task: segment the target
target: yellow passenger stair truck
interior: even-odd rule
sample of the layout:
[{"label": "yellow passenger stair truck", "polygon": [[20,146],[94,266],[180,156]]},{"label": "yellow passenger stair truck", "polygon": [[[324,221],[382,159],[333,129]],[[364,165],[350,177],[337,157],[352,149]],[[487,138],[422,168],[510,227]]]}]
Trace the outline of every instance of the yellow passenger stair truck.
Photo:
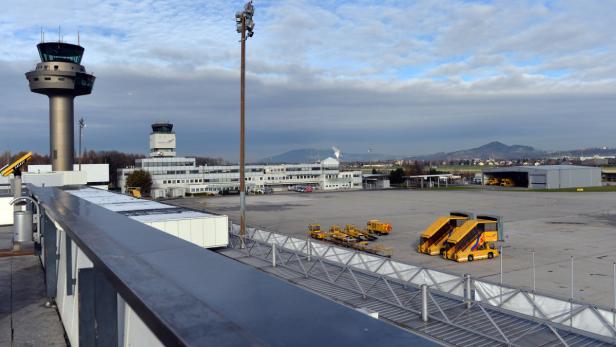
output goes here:
[{"label": "yellow passenger stair truck", "polygon": [[6,177],[14,173],[16,177],[21,175],[21,167],[26,164],[26,163],[32,156],[32,152],[28,152],[13,162],[5,165],[1,168],[0,169],[0,174],[5,177]]},{"label": "yellow passenger stair truck", "polygon": [[444,216],[440,217],[435,221],[421,234],[417,252],[433,255],[442,255],[445,249],[445,243],[454,230],[454,229],[463,225],[467,220],[475,218],[473,213],[458,211],[452,211],[449,216]]},{"label": "yellow passenger stair truck", "polygon": [[[18,198],[22,196],[22,190],[21,192],[22,185],[21,168],[26,164],[28,160],[32,158],[32,152],[28,152],[23,155],[12,163],[9,163],[0,168],[0,174],[5,177],[9,176],[13,174],[12,186],[12,190],[14,198]],[[14,205],[15,211],[21,211],[22,209],[23,203],[18,203]]]},{"label": "yellow passenger stair truck", "polygon": [[379,220],[373,219],[375,220],[369,220],[367,223],[367,231],[372,234],[387,235],[392,231],[392,225],[388,223],[383,222]]},{"label": "yellow passenger stair truck", "polygon": [[461,226],[455,229],[448,238],[445,244],[445,251],[443,255],[444,258],[460,262],[471,261],[481,259],[491,259],[500,255],[495,242],[504,240],[502,223],[500,216],[478,215],[476,220],[468,220]]}]

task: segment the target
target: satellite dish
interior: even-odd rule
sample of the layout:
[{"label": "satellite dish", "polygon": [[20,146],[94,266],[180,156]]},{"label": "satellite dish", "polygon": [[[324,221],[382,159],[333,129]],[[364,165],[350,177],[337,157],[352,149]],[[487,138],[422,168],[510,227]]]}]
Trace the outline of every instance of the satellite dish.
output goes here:
[{"label": "satellite dish", "polygon": [[333,146],[332,147],[333,152],[334,150],[334,154],[337,160],[340,161],[341,156],[342,158],[342,154],[341,152],[337,147]]}]

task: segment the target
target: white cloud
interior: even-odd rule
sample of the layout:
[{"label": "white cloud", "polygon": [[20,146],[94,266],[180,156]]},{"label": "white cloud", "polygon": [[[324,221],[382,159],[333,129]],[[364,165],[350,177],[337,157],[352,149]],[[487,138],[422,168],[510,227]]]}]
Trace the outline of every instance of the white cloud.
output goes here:
[{"label": "white cloud", "polygon": [[[444,140],[439,134],[444,126],[475,133],[467,124],[498,134],[500,140],[519,139],[540,147],[576,147],[575,141],[562,134],[573,125],[561,119],[583,114],[590,134],[585,137],[578,133],[580,145],[603,144],[613,138],[599,130],[616,124],[609,116],[616,85],[616,50],[616,1],[512,1],[474,2],[449,0],[404,2],[256,1],[256,35],[248,41],[249,110],[257,120],[252,125],[258,153],[277,152],[298,145],[318,145],[338,140],[347,128],[357,132],[357,139],[344,135],[348,146],[359,146],[371,127],[394,134],[383,141],[383,150],[412,154],[451,145],[464,146],[467,134]],[[47,40],[56,39],[55,27],[61,23],[66,41],[74,41],[78,29],[86,50],[84,65],[98,77],[93,95],[76,99],[79,107],[107,130],[109,126],[136,131],[152,119],[167,118],[182,126],[212,128],[229,135],[229,140],[215,136],[203,138],[207,148],[201,149],[196,143],[188,151],[233,156],[236,131],[239,46],[233,15],[242,3],[216,0],[197,3],[190,1],[36,1],[6,3],[0,22],[0,74],[16,88],[0,95],[0,103],[10,106],[0,110],[0,120],[16,117],[26,122],[44,118],[46,102],[28,92],[23,75],[37,60],[34,44],[38,42],[40,26],[45,26]],[[97,144],[140,151],[144,139],[123,139],[115,144],[106,144],[103,130],[91,129],[90,140]],[[535,137],[536,116],[555,126],[553,134]],[[565,109],[551,100],[569,101]],[[508,129],[499,126],[519,118]],[[16,139],[15,147],[29,144]],[[414,136],[400,135],[405,128]],[[38,146],[44,149],[46,138]]]}]

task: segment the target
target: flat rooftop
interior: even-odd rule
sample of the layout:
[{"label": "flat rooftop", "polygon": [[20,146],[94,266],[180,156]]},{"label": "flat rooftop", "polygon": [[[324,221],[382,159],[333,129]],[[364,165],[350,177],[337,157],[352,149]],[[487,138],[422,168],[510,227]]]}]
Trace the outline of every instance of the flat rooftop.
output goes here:
[{"label": "flat rooftop", "polygon": [[[45,306],[46,300],[43,270],[37,255],[22,255],[20,256],[0,256],[0,346],[48,346],[63,347],[67,345],[62,324],[55,308],[49,308]],[[13,230],[12,226],[0,226],[0,250],[12,249],[12,242]]]},{"label": "flat rooftop", "polygon": [[[506,240],[503,260],[504,284],[532,288],[532,251],[535,250],[536,276],[536,290],[569,298],[571,291],[571,256],[574,256],[574,295],[576,299],[608,307],[613,307],[613,264],[616,260],[616,193],[601,192],[567,193],[553,193],[518,191],[466,190],[447,191],[427,190],[385,190],[302,194],[290,193],[247,197],[247,219],[250,226],[298,237],[305,237],[308,223],[320,223],[324,229],[333,224],[343,225],[349,223],[364,226],[367,220],[376,218],[392,223],[394,229],[391,235],[380,237],[378,243],[395,248],[393,258],[411,264],[458,273],[468,273],[476,277],[498,281],[500,276],[500,259],[475,261],[470,263],[458,263],[437,257],[417,253],[416,246],[420,233],[438,217],[455,210],[462,210],[484,214],[503,215]],[[188,198],[169,201],[166,203],[227,214],[234,221],[239,222],[239,196],[208,198]]]}]

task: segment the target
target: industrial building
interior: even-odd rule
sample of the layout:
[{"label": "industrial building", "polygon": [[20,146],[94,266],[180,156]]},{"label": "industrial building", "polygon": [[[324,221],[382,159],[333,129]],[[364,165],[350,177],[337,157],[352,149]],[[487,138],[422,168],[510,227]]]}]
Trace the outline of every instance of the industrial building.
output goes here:
[{"label": "industrial building", "polygon": [[386,189],[390,188],[390,182],[389,175],[385,174],[364,174],[362,179],[363,183],[363,189]]},{"label": "industrial building", "polygon": [[[152,125],[152,132],[150,136],[150,157],[136,160],[135,167],[118,169],[118,185],[125,193],[127,176],[138,169],[150,172],[153,182],[151,193],[152,198],[180,197],[190,194],[218,194],[225,191],[239,191],[239,165],[209,166],[197,166],[195,158],[175,156],[176,150],[176,141],[172,123],[157,123]],[[333,158],[328,158],[319,162],[302,164],[254,165],[246,165],[246,185],[248,190],[257,191],[261,190],[265,187],[270,187],[276,191],[286,190],[290,187],[297,185],[309,185],[322,190],[362,189],[362,171],[341,171],[339,161]]]},{"label": "industrial building", "polygon": [[483,183],[515,187],[521,187],[533,189],[549,189],[572,188],[601,186],[601,168],[595,167],[567,165],[544,165],[540,166],[523,166],[492,168],[483,170]]}]

